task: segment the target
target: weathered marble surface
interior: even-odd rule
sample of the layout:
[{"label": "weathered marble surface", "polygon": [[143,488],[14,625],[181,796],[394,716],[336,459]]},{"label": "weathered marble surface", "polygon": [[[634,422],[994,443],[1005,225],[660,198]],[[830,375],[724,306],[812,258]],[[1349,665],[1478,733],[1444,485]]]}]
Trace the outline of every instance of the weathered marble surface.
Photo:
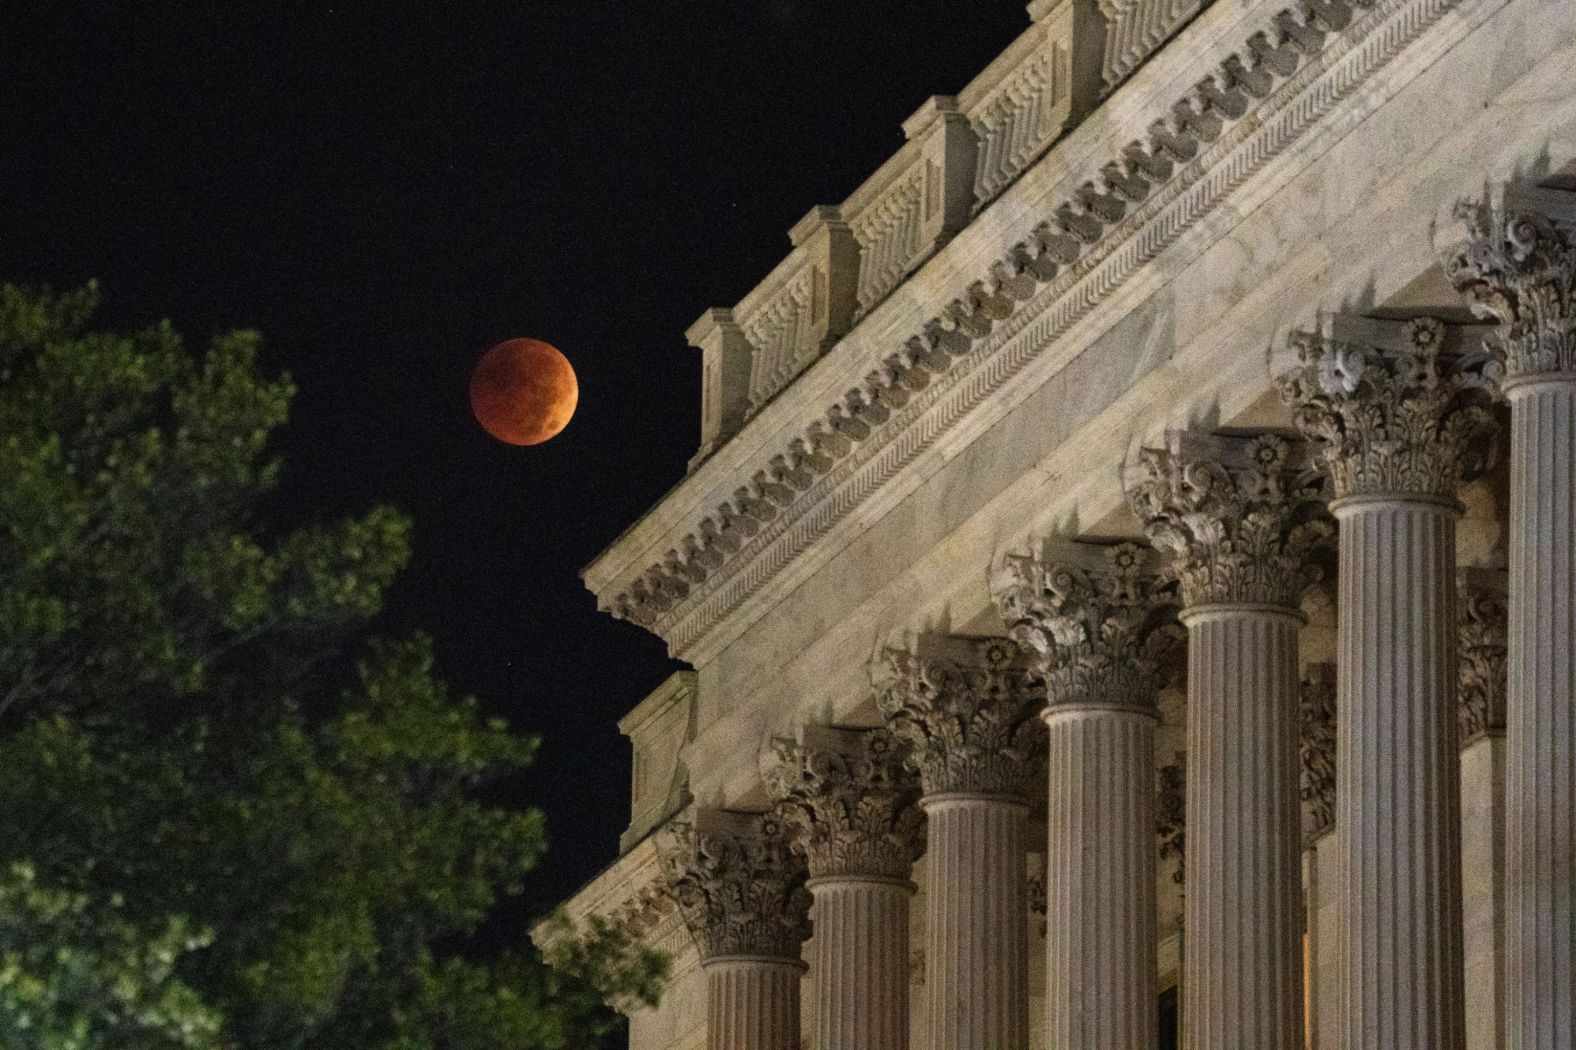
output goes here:
[{"label": "weathered marble surface", "polygon": [[[1294,329],[1336,312],[1461,312],[1463,303],[1437,269],[1435,235],[1458,198],[1478,196],[1488,182],[1576,170],[1576,11],[1567,0],[1379,0],[1374,17],[1390,19],[1332,72],[1330,93],[1302,100],[1317,119],[1296,129],[1290,109],[1237,140],[1189,189],[1201,202],[1142,263],[1117,272],[1118,258],[1085,257],[1050,295],[1044,286],[989,337],[1000,355],[1020,354],[1021,364],[973,407],[933,433],[922,419],[874,488],[850,476],[803,516],[806,540],[739,569],[739,589],[705,630],[685,628],[674,649],[697,666],[693,740],[681,748],[693,795],[705,804],[758,809],[766,803],[755,761],[761,741],[807,724],[874,725],[879,719],[862,674],[876,652],[920,633],[999,634],[986,577],[1001,554],[1048,534],[1138,538],[1140,526],[1124,505],[1120,474],[1141,447],[1173,428],[1288,428],[1290,419],[1270,393],[1270,356]],[[724,500],[1020,241],[1205,74],[1274,20],[1280,1],[1213,4],[805,370],[586,571],[587,585],[606,600],[672,549]],[[1305,858],[1304,878],[1315,912],[1310,983],[1315,990],[1315,1047],[1335,1046],[1332,955],[1336,836],[1325,835]],[[644,1050],[705,1046],[705,986],[692,948],[681,947],[673,986],[661,1009],[632,1017],[632,1045]],[[573,911],[619,906],[654,870],[639,844],[575,900]],[[1178,966],[1175,890],[1163,863],[1155,887],[1162,904],[1158,971],[1163,978]],[[1496,510],[1479,513],[1468,490],[1460,551],[1493,548]],[[1303,635],[1305,659],[1329,658],[1335,640],[1331,598]],[[1174,762],[1180,719],[1162,722],[1156,763]],[[1033,988],[1032,1045],[1043,1046],[1043,989]],[[1468,768],[1463,809],[1469,819],[1483,807]],[[919,1038],[924,984],[915,984],[912,1032]],[[667,917],[666,935],[672,944],[688,936]],[[915,915],[926,907],[922,860]],[[1471,1026],[1468,1045],[1486,1045]]]}]

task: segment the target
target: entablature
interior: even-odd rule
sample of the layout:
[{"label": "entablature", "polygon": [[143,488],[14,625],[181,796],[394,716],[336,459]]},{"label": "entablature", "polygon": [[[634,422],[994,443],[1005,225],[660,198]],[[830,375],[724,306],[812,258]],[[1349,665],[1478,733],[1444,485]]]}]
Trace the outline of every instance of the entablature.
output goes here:
[{"label": "entablature", "polygon": [[1067,333],[1116,323],[1144,282],[1124,288],[1163,253],[1190,236],[1258,174],[1458,3],[1453,0],[1322,0],[1293,13],[1267,2],[1209,8],[1118,91],[825,354],[585,572],[603,607],[664,637],[673,654],[700,664],[742,632],[806,571],[804,560],[841,521],[874,519],[912,487],[917,459],[954,454],[1002,412],[1000,390],[1028,369],[1045,379],[1077,351]]}]

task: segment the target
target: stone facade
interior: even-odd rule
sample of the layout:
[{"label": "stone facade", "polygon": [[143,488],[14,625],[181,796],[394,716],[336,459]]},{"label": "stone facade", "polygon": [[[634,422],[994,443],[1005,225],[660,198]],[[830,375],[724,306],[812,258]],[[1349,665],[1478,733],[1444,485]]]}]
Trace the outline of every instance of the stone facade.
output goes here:
[{"label": "stone facade", "polygon": [[[634,1050],[765,1047],[817,1050],[1148,1050],[1180,1044],[1194,1050],[1576,1050],[1576,333],[1576,9],[1567,0],[1035,1],[1025,34],[957,95],[932,99],[905,124],[906,144],[846,201],[809,212],[784,263],[736,306],[708,311],[689,333],[705,357],[701,447],[685,479],[585,571],[602,608],[652,631],[693,668],[630,714],[637,787],[621,857],[567,908],[610,916],[675,959],[663,1004],[629,1014]],[[1158,1019],[1178,984],[1183,1027]]]}]

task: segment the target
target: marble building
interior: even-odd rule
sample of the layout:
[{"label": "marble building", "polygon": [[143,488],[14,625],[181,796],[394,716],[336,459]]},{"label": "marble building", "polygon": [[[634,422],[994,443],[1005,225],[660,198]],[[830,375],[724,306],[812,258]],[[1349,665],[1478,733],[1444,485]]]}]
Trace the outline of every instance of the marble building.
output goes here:
[{"label": "marble building", "polygon": [[1035,0],[1021,36],[956,96],[934,96],[904,123],[905,144],[842,203],[814,206],[790,232],[787,257],[737,305],[706,310],[687,333],[703,360],[701,444],[685,478],[584,571],[602,609],[659,635],[689,670],[660,685],[619,724],[634,748],[632,811],[620,858],[567,904],[571,917],[604,914],[674,959],[662,1005],[630,1012],[634,1050],[1294,1050],[1576,1050],[1576,3],[1548,0]]}]

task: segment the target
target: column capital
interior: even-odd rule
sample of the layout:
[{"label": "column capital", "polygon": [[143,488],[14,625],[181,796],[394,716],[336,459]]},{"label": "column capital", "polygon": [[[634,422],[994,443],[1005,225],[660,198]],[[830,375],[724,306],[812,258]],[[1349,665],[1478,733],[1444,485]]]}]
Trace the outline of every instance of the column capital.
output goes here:
[{"label": "column capital", "polygon": [[1576,382],[1576,222],[1561,228],[1539,204],[1563,211],[1567,220],[1576,219],[1576,194],[1509,187],[1502,201],[1458,202],[1454,214],[1465,228],[1466,238],[1446,253],[1444,263],[1447,275],[1468,300],[1474,315],[1497,323],[1498,331],[1484,341],[1485,348],[1494,358],[1507,388],[1523,381],[1561,374]]},{"label": "column capital", "polygon": [[1303,836],[1305,844],[1317,838],[1334,824],[1336,760],[1336,674],[1333,663],[1312,664],[1300,682],[1299,701],[1301,729],[1299,750],[1301,769],[1301,797],[1303,805]]},{"label": "column capital", "polygon": [[689,820],[673,821],[662,830],[661,854],[664,871],[684,921],[699,945],[702,961],[725,957],[763,957],[797,961],[810,931],[809,915],[810,895],[805,886],[804,860],[791,851],[780,822],[771,816],[705,809]]},{"label": "column capital", "polygon": [[1496,427],[1489,403],[1494,387],[1495,368],[1482,352],[1460,352],[1461,336],[1433,317],[1418,317],[1405,322],[1338,318],[1334,336],[1305,332],[1291,336],[1298,363],[1279,377],[1278,384],[1300,430],[1316,444],[1321,462],[1332,478],[1336,500],[1382,498],[1442,503],[1454,507],[1460,482],[1490,466]]},{"label": "column capital", "polygon": [[1013,643],[1003,639],[967,639],[926,636],[911,650],[888,649],[883,655],[878,673],[877,701],[892,733],[911,747],[911,762],[918,768],[925,796],[950,793],[1000,795],[1025,800],[1037,793],[1035,782],[1044,765],[1045,741],[1035,717],[1043,702],[1043,693],[1033,669]]},{"label": "column capital", "polygon": [[992,583],[993,596],[1013,638],[1035,654],[1044,672],[1049,709],[1072,704],[1123,705],[1151,711],[1165,678],[1164,659],[1184,635],[1176,621],[1175,587],[1160,577],[1154,555],[1133,543],[1104,546],[1073,541],[1052,541],[1037,555],[1006,557]]},{"label": "column capital", "polygon": [[790,847],[806,857],[810,878],[871,878],[907,882],[914,861],[924,849],[924,824],[918,806],[919,784],[905,762],[909,750],[885,729],[852,730],[809,726],[799,740],[775,740],[763,772],[777,801],[776,810],[789,834]]},{"label": "column capital", "polygon": [[1486,732],[1503,731],[1506,725],[1508,647],[1507,575],[1502,571],[1469,568],[1458,575],[1459,651],[1459,721],[1460,739],[1463,743]]},{"label": "column capital", "polygon": [[1168,558],[1171,572],[1178,577],[1184,605],[1243,604],[1271,605],[1297,610],[1303,589],[1319,577],[1309,553],[1334,533],[1325,508],[1325,484],[1304,443],[1269,433],[1251,437],[1227,437],[1188,432],[1171,432],[1166,447],[1141,449],[1138,464],[1128,472],[1127,500],[1143,522],[1150,542]]}]

